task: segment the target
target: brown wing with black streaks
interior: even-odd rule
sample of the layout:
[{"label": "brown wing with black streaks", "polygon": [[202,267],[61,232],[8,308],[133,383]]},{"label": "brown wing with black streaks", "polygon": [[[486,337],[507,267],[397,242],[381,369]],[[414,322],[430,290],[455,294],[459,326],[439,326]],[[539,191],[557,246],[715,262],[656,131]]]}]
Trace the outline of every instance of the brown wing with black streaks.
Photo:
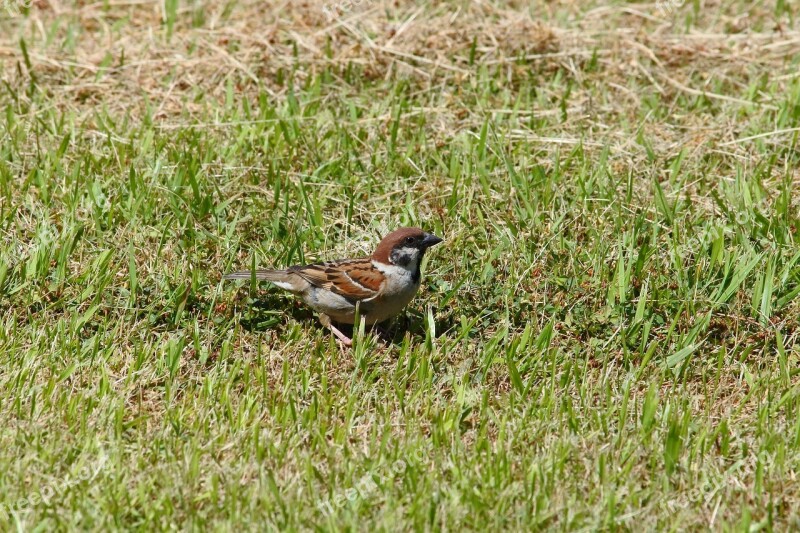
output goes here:
[{"label": "brown wing with black streaks", "polygon": [[371,258],[359,258],[359,259],[335,261],[308,265],[291,267],[288,271],[297,274],[316,287],[323,288],[353,301],[368,300],[377,296],[380,292],[386,277],[373,264]]}]

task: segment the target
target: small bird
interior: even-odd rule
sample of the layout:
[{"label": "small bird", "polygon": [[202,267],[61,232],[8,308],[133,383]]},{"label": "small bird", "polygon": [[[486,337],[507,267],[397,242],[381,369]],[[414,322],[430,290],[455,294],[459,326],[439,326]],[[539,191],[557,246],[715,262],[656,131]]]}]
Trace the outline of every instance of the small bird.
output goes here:
[{"label": "small bird", "polygon": [[441,238],[417,228],[400,228],[385,236],[371,256],[361,258],[292,266],[284,270],[260,270],[235,272],[225,275],[223,279],[250,279],[267,280],[279,287],[301,297],[306,304],[319,313],[320,322],[331,330],[345,346],[352,346],[352,341],[333,324],[354,324],[357,304],[362,319],[368,325],[379,323],[395,316],[410,302],[419,289],[421,276],[420,264],[427,249],[441,242]]}]

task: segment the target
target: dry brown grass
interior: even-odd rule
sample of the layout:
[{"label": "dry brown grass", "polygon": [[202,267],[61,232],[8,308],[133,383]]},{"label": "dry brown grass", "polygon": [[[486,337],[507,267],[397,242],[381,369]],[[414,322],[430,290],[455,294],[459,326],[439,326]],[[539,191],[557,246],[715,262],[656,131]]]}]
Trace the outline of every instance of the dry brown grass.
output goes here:
[{"label": "dry brown grass", "polygon": [[[332,21],[324,13],[325,2],[241,2],[229,10],[223,3],[181,5],[171,37],[164,37],[165,9],[162,2],[63,3],[42,1],[32,8],[29,17],[4,21],[0,47],[5,81],[21,91],[29,79],[18,41],[25,38],[37,83],[53,95],[53,105],[71,109],[89,121],[100,106],[115,115],[141,117],[145,101],[149,101],[162,128],[181,127],[205,116],[208,100],[223,103],[228,83],[242,98],[254,98],[260,86],[280,100],[288,89],[278,78],[291,74],[299,84],[325,67],[364,66],[363,76],[379,79],[397,76],[413,80],[419,90],[436,94],[444,87],[470,83],[474,72],[467,62],[474,42],[475,63],[495,70],[499,87],[531,72],[541,76],[564,69],[573,73],[578,83],[568,99],[573,120],[564,125],[564,139],[578,137],[574,132],[590,130],[597,142],[610,140],[620,155],[625,153],[630,140],[614,137],[613,123],[630,118],[643,93],[656,94],[668,107],[677,97],[702,95],[747,113],[776,108],[775,98],[796,76],[796,66],[786,61],[800,52],[800,34],[763,7],[737,14],[735,5],[720,13],[720,2],[703,2],[690,32],[679,31],[681,21],[660,18],[654,4],[588,8],[570,1],[529,6],[495,2],[446,2],[438,5],[364,0]],[[747,157],[747,132],[739,131],[728,113],[709,123],[707,115],[676,114],[668,122],[653,120],[644,125],[665,152],[723,144],[733,156]],[[478,111],[460,105],[458,94],[441,95],[425,113],[439,115],[446,132],[473,127],[482,120]],[[727,93],[743,93],[767,71],[773,85],[757,103]],[[790,132],[761,132],[769,142],[785,142]],[[605,99],[597,102],[591,83],[605,84]],[[597,69],[587,75],[582,67],[596,54]],[[721,95],[710,87],[715,84],[733,89]],[[196,28],[190,22],[202,16],[202,23]],[[556,110],[533,110],[546,115]],[[559,94],[548,94],[556,102]]]}]

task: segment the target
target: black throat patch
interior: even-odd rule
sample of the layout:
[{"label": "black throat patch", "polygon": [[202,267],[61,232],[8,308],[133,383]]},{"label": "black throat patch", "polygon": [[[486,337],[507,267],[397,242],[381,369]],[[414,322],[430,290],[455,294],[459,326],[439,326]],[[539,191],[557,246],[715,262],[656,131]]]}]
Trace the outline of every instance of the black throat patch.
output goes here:
[{"label": "black throat patch", "polygon": [[412,274],[412,280],[415,284],[419,284],[421,277],[421,271],[419,262],[418,261],[416,268]]}]

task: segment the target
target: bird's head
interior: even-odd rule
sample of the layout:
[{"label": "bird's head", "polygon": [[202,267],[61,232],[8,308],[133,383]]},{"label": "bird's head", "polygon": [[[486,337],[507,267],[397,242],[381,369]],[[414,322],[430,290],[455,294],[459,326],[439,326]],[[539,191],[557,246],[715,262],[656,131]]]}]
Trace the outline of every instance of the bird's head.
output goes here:
[{"label": "bird's head", "polygon": [[390,233],[383,238],[373,255],[373,259],[383,263],[404,267],[410,270],[416,270],[427,249],[443,241],[443,239],[417,228],[400,228]]}]

